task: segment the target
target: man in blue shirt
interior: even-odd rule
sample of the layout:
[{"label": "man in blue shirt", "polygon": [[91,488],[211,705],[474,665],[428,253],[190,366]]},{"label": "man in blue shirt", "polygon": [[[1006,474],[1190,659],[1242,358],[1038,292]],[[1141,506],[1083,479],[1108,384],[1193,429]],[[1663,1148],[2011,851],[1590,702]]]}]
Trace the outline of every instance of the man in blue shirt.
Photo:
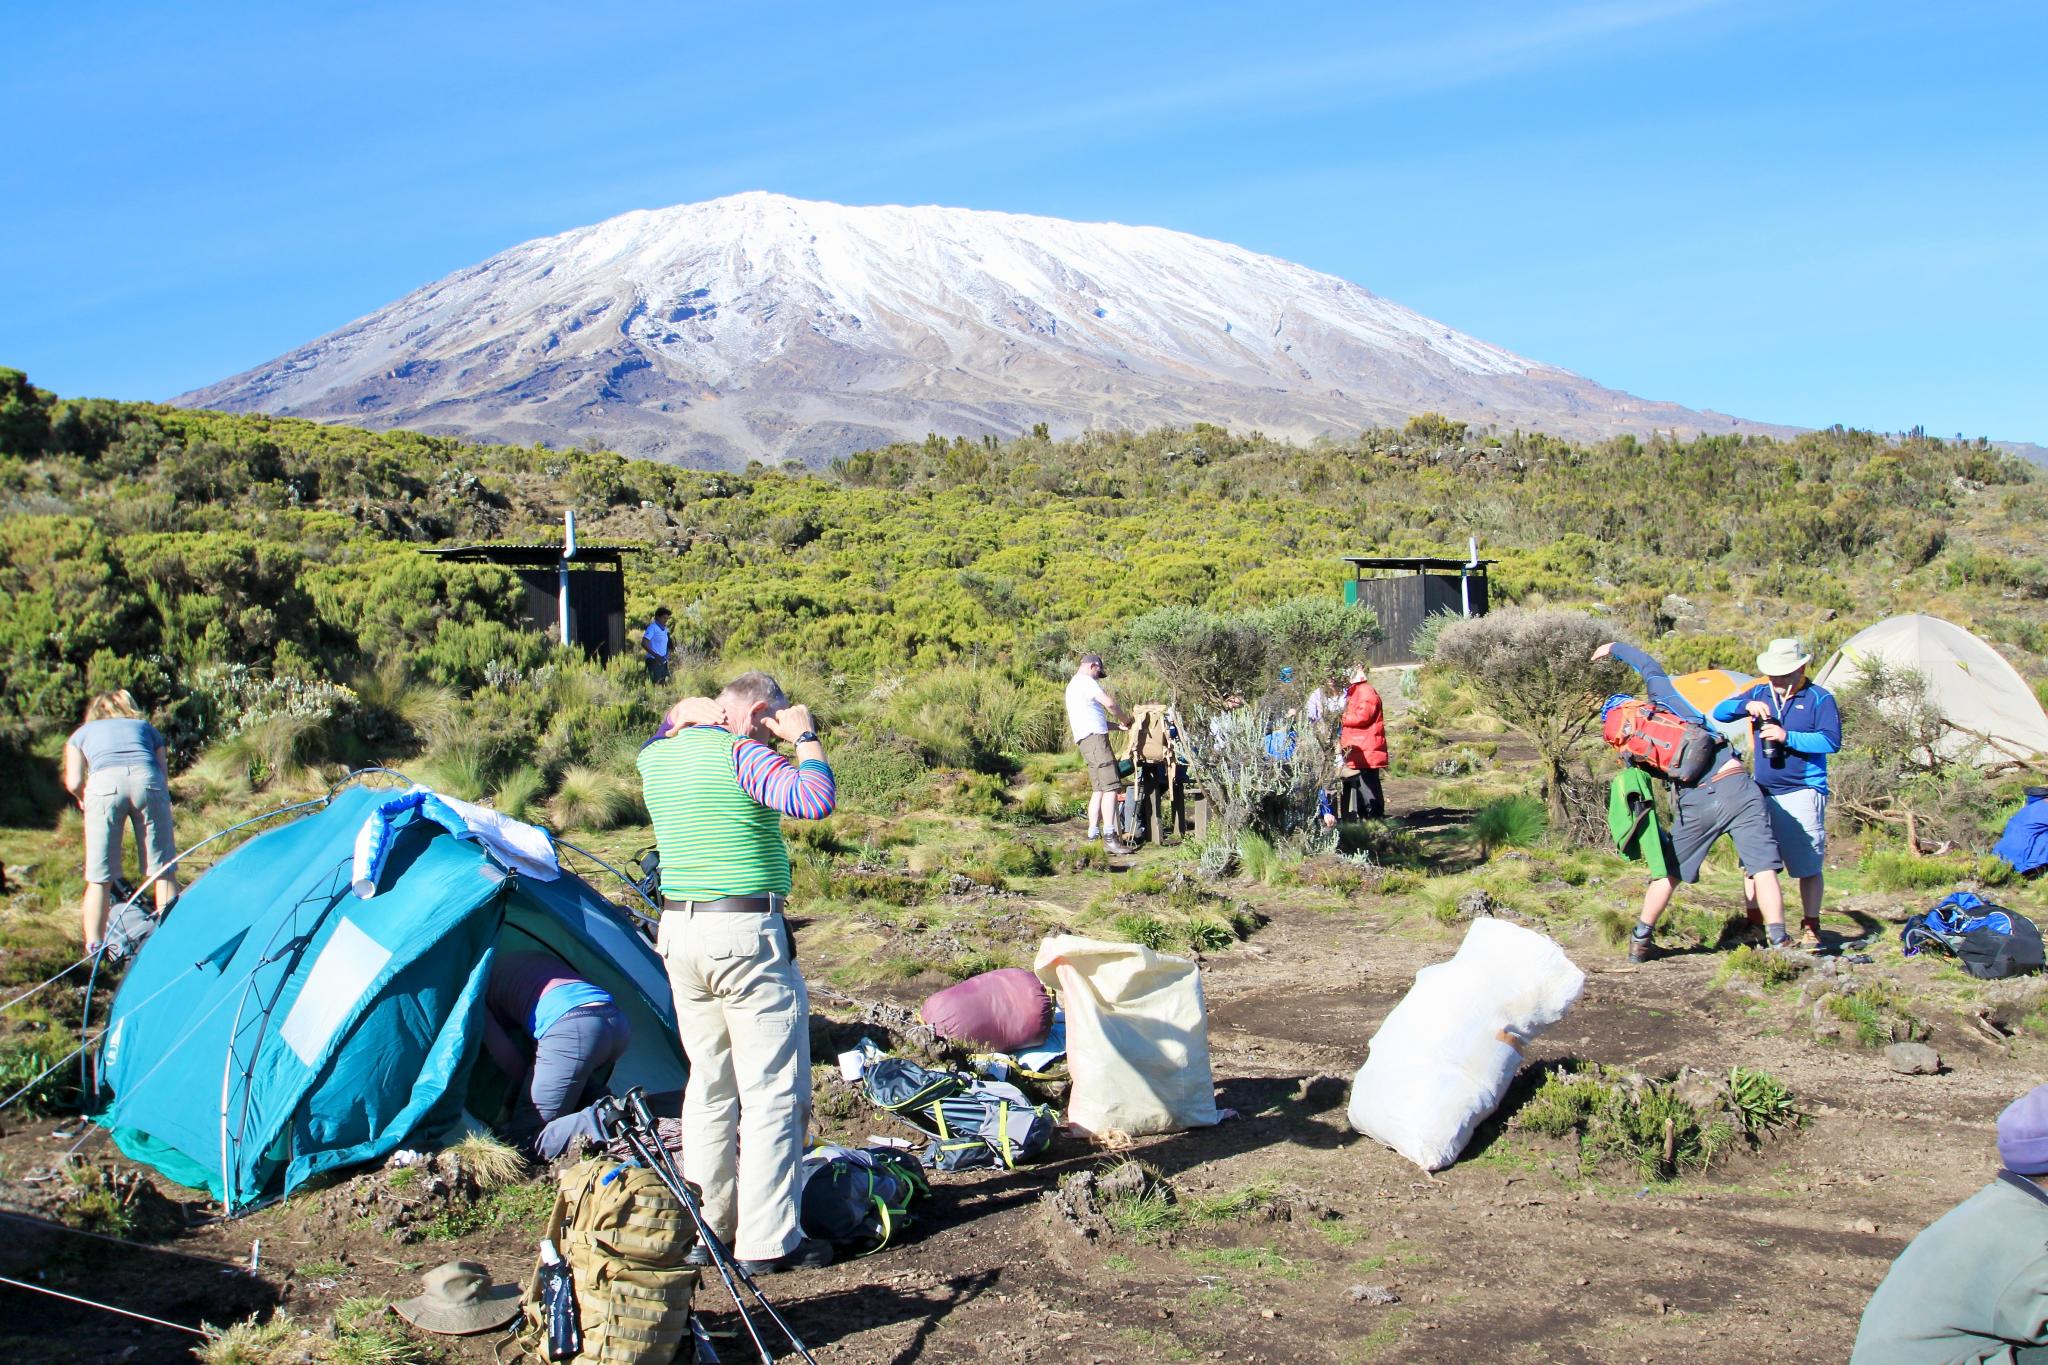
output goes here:
[{"label": "man in blue shirt", "polygon": [[[1788,946],[1778,874],[1781,864],[1761,791],[1748,779],[1740,759],[1707,723],[1706,719],[1677,689],[1662,666],[1648,654],[1624,643],[1612,642],[1598,647],[1590,657],[1595,661],[1611,656],[1640,674],[1652,702],[1717,734],[1715,758],[1706,776],[1691,784],[1669,783],[1673,818],[1670,832],[1678,875],[1653,877],[1646,889],[1638,923],[1634,927],[1628,949],[1631,962],[1648,962],[1658,955],[1651,939],[1656,923],[1681,881],[1695,883],[1709,849],[1725,834],[1731,837],[1744,873],[1752,879],[1772,949]],[[1609,706],[1628,698],[1610,698]]]},{"label": "man in blue shirt", "polygon": [[1718,722],[1748,721],[1754,726],[1753,765],[1755,782],[1764,794],[1773,832],[1786,872],[1798,881],[1802,913],[1801,947],[1818,950],[1825,856],[1828,755],[1840,749],[1841,725],[1836,699],[1825,689],[1807,682],[1806,671],[1812,656],[1795,637],[1774,639],[1756,661],[1763,680],[1716,705],[1713,715]]}]

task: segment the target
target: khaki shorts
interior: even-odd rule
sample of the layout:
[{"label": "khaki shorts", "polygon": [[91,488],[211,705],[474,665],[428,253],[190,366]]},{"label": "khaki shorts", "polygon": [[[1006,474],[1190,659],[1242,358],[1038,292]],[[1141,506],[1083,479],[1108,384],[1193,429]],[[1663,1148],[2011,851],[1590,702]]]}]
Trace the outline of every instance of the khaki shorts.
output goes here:
[{"label": "khaki shorts", "polygon": [[85,880],[91,884],[111,885],[120,869],[123,824],[133,825],[144,875],[169,863],[176,853],[169,796],[153,767],[123,767],[90,770],[84,794]]},{"label": "khaki shorts", "polygon": [[1123,784],[1111,746],[1109,736],[1103,733],[1086,736],[1077,741],[1077,746],[1086,763],[1092,789],[1098,792],[1112,792],[1120,790]]},{"label": "khaki shorts", "polygon": [[1766,792],[1765,796],[1772,829],[1786,872],[1795,878],[1823,875],[1826,846],[1825,812],[1827,796],[1818,790],[1807,788],[1788,792]]}]

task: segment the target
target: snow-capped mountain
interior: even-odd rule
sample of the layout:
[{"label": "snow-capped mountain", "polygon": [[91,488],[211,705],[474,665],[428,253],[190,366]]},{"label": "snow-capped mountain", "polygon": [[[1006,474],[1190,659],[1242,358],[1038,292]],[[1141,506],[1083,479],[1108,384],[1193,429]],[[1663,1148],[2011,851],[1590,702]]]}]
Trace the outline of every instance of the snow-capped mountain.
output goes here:
[{"label": "snow-capped mountain", "polygon": [[1346,281],[1268,256],[1169,230],[932,207],[851,207],[754,193],[624,216],[506,250],[267,364],[177,399],[182,404],[534,443],[599,445],[703,467],[796,457],[812,463],[889,440],[1026,431],[1044,421],[1055,433],[1207,422],[1301,438],[1402,421],[1426,409],[1477,422],[1596,438],[1619,432],[1773,430],[1724,416],[1635,398],[1454,331]]}]

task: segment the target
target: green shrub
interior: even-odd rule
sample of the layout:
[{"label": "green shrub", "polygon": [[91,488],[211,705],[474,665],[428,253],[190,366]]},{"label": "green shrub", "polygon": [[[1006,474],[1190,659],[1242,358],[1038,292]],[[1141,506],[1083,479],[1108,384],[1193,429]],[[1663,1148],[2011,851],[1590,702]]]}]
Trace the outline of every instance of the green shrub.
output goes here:
[{"label": "green shrub", "polygon": [[1716,975],[1716,983],[1740,976],[1768,985],[1779,985],[1795,980],[1808,969],[1810,961],[1781,952],[1767,952],[1745,945],[1736,948],[1726,957]]},{"label": "green shrub", "polygon": [[1852,1028],[1857,1042],[1867,1048],[1883,1047],[1895,1041],[1917,1040],[1927,1036],[1927,1027],[1909,1007],[1901,991],[1892,983],[1872,980],[1863,982],[1851,991],[1824,996],[1827,1011],[1836,1019]]},{"label": "green shrub", "polygon": [[1794,1123],[1798,1117],[1791,1092],[1782,1081],[1763,1069],[1733,1066],[1730,1073],[1731,1106],[1737,1114],[1746,1135],[1753,1137],[1765,1131]]},{"label": "green shrub", "polygon": [[909,748],[895,744],[859,741],[835,746],[829,753],[840,804],[854,808],[881,811],[900,811],[922,790],[929,770],[921,757]]},{"label": "green shrub", "polygon": [[1181,938],[1186,947],[1195,952],[1212,953],[1226,950],[1237,942],[1237,934],[1230,925],[1211,917],[1203,916],[1190,919],[1183,928]]},{"label": "green shrub", "polygon": [[1067,803],[1050,783],[1038,782],[1026,786],[1020,793],[1011,813],[1019,822],[1056,823],[1065,820],[1073,813]]},{"label": "green shrub", "polygon": [[1861,859],[1859,867],[1875,889],[1890,892],[1916,891],[1950,887],[1961,880],[1975,876],[1977,868],[1974,863],[1966,864],[1961,861],[1921,856],[1896,850],[1871,850]]},{"label": "green shrub", "polygon": [[1414,831],[1401,822],[1383,819],[1341,823],[1337,828],[1339,850],[1348,855],[1365,857],[1375,864],[1387,867],[1420,867],[1425,861],[1421,841]]},{"label": "green shrub", "polygon": [[1540,842],[1548,827],[1548,811],[1542,802],[1527,796],[1510,796],[1489,802],[1475,813],[1469,827],[1481,848],[1481,856],[1486,857],[1500,847],[1526,848]]},{"label": "green shrub", "polygon": [[1511,1120],[1518,1128],[1552,1137],[1577,1136],[1582,1170],[1589,1172],[1608,1159],[1626,1161],[1645,1179],[1669,1178],[1706,1167],[1739,1138],[1733,1126],[1721,1119],[1702,1116],[1676,1095],[1668,1082],[1627,1079],[1609,1068],[1574,1063],[1552,1071]]},{"label": "green shrub", "polygon": [[1004,791],[1002,780],[994,775],[975,772],[965,772],[957,775],[946,791],[944,808],[951,813],[984,819],[992,819],[1002,815]]},{"label": "green shrub", "polygon": [[591,768],[576,766],[564,770],[557,790],[548,807],[552,823],[559,830],[604,830],[645,819],[637,783],[610,773]]},{"label": "green shrub", "polygon": [[515,820],[526,820],[539,803],[546,789],[545,778],[536,768],[522,765],[499,779],[492,794],[492,803],[495,809]]},{"label": "green shrub", "polygon": [[1171,938],[1171,930],[1164,922],[1153,916],[1134,913],[1124,913],[1116,916],[1112,922],[1112,930],[1120,939],[1155,951],[1165,949]]},{"label": "green shrub", "polygon": [[1274,843],[1255,831],[1246,830],[1239,835],[1237,842],[1237,859],[1240,870],[1245,877],[1253,881],[1271,885],[1276,879],[1280,869],[1280,861]]}]

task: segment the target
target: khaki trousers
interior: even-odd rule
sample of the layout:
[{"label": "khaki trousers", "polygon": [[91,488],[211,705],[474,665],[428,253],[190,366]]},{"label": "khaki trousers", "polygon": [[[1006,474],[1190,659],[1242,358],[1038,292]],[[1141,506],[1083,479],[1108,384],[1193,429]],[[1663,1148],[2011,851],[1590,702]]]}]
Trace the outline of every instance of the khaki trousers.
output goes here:
[{"label": "khaki trousers", "polygon": [[811,1101],[808,992],[790,954],[786,927],[780,914],[668,910],[661,915],[656,944],[667,968],[690,1072],[683,1104],[684,1176],[701,1189],[703,1214],[740,1260],[766,1260],[789,1252],[802,1240],[798,1219],[799,1176]]}]

